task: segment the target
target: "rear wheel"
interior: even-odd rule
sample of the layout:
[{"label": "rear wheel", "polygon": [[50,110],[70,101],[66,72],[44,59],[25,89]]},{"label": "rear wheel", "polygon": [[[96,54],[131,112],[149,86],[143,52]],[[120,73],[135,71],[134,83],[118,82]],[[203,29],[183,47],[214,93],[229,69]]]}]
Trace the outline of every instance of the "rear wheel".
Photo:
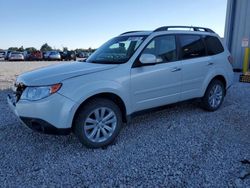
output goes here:
[{"label": "rear wheel", "polygon": [[202,99],[202,107],[206,110],[210,111],[214,111],[218,109],[221,105],[224,99],[225,93],[225,85],[219,80],[213,80],[208,86],[204,96]]},{"label": "rear wheel", "polygon": [[119,108],[113,101],[106,99],[101,98],[97,98],[89,102],[85,105],[82,108],[79,112],[76,118],[74,131],[77,136],[81,142],[85,145],[90,148],[96,148],[105,146],[111,144],[115,139],[119,133],[122,125],[122,120],[121,113]]}]

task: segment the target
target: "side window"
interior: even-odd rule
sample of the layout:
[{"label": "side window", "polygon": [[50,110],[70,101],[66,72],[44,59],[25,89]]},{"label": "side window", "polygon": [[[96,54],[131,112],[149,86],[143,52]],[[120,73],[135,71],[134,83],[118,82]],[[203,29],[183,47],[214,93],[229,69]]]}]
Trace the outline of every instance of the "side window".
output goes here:
[{"label": "side window", "polygon": [[205,46],[204,45],[201,36],[197,35],[179,35],[180,43],[181,52],[182,56],[182,59],[187,59],[201,57],[205,56],[206,54]]},{"label": "side window", "polygon": [[164,62],[169,62],[177,60],[176,46],[175,37],[176,36],[170,35],[165,35],[167,36],[162,36],[156,37],[151,41],[143,51],[142,54],[154,54],[157,58],[161,58],[163,61]]},{"label": "side window", "polygon": [[215,55],[223,52],[224,50],[224,49],[221,43],[217,37],[211,36],[205,36],[204,39],[205,43],[207,47],[207,51],[208,55]]}]

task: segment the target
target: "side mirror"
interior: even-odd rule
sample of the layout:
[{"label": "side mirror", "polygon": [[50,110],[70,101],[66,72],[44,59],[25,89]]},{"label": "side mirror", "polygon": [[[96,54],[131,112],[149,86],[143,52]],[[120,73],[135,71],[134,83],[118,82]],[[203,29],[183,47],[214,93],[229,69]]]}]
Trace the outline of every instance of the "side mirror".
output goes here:
[{"label": "side mirror", "polygon": [[161,63],[163,61],[162,58],[157,58],[155,55],[151,54],[142,54],[139,59],[142,64],[146,64],[150,65],[158,63]]},{"label": "side mirror", "polygon": [[155,55],[151,54],[142,54],[139,59],[142,64],[155,64],[157,59]]}]

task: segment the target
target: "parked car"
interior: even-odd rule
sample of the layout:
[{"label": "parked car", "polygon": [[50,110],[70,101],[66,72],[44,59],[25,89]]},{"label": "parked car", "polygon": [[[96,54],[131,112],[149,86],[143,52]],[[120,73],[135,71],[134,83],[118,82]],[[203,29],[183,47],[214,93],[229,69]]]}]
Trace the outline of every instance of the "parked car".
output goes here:
[{"label": "parked car", "polygon": [[30,53],[30,52],[25,50],[25,51],[22,52],[24,56],[24,59],[27,60],[29,59]]},{"label": "parked car", "polygon": [[61,58],[61,60],[70,61],[70,60],[74,60],[75,62],[76,58],[76,55],[74,51],[63,51],[65,52],[60,52]]},{"label": "parked car", "polygon": [[48,52],[43,52],[43,58],[44,60],[48,60],[48,57],[50,53],[50,51],[46,51]]},{"label": "parked car", "polygon": [[24,61],[25,57],[24,59],[24,54],[21,52],[10,52],[8,58],[9,61]]},{"label": "parked car", "polygon": [[87,52],[79,52],[76,56],[79,58],[87,58],[93,53]]},{"label": "parked car", "polygon": [[39,61],[43,60],[43,53],[40,51],[34,51],[30,53],[27,55],[27,60],[32,61]]},{"label": "parked car", "polygon": [[7,54],[6,60],[9,60],[10,53],[13,52],[9,50],[8,49]]},{"label": "parked car", "polygon": [[61,60],[61,56],[59,52],[57,51],[50,51],[46,52],[43,54],[44,60]]},{"label": "parked car", "polygon": [[78,58],[87,58],[87,53],[83,52],[79,52],[77,55]]},{"label": "parked car", "polygon": [[[203,109],[210,111],[215,111],[221,106],[228,89],[233,84],[233,71],[231,63],[231,56],[226,47],[221,42],[218,35],[209,28],[177,26],[167,26],[151,31],[126,32],[110,40],[93,53],[84,63],[65,63],[25,73],[17,77],[14,93],[8,96],[8,103],[18,117],[30,128],[45,133],[55,133],[64,134],[73,131],[82,143],[91,148],[103,147],[113,142],[121,129],[123,122],[127,122],[136,112],[199,97]],[[181,28],[193,29],[186,31]]]},{"label": "parked car", "polygon": [[8,51],[0,51],[0,59],[5,60],[7,60],[7,57]]}]

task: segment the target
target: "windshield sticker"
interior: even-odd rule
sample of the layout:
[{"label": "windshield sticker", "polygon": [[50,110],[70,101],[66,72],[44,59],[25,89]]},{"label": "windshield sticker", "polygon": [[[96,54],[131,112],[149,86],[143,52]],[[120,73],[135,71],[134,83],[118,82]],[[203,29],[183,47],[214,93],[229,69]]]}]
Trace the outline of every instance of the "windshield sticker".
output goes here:
[{"label": "windshield sticker", "polygon": [[130,37],[129,36],[128,41],[139,41],[143,39],[143,37]]}]

